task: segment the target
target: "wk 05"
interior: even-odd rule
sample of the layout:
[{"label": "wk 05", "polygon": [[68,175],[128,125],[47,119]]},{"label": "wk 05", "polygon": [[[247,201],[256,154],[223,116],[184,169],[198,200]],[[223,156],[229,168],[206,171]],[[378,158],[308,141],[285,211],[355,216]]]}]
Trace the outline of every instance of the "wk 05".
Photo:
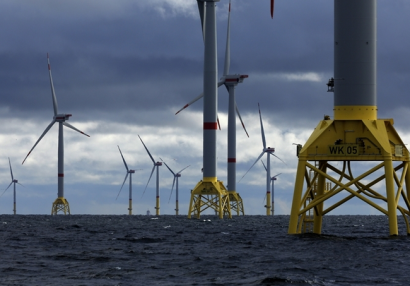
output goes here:
[{"label": "wk 05", "polygon": [[357,145],[351,144],[353,145],[330,145],[328,146],[329,150],[328,150],[330,155],[347,156],[356,156],[359,154],[358,149],[358,145]]}]

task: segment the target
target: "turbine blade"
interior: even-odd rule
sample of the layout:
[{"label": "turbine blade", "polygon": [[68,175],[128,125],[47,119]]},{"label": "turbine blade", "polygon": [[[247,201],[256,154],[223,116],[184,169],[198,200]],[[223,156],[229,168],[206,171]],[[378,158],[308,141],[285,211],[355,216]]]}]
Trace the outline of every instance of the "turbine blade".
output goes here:
[{"label": "turbine blade", "polygon": [[[189,106],[203,97],[203,93],[201,93],[201,94],[188,103],[175,113],[175,115],[176,115]],[[218,81],[218,87],[219,87],[224,84],[224,81],[220,81],[219,83]]]},{"label": "turbine blade", "polygon": [[183,110],[192,104],[197,101],[201,98],[203,97],[203,93],[202,93],[194,99],[188,103],[178,111],[174,114],[176,115]]},{"label": "turbine blade", "polygon": [[172,196],[173,188],[175,184],[176,179],[175,175],[174,178],[172,187],[169,199],[168,203],[169,203]]},{"label": "turbine blade", "polygon": [[230,88],[229,89],[228,85],[225,84],[225,87],[228,93],[228,97],[229,96]]},{"label": "turbine blade", "polygon": [[284,161],[274,154],[270,152],[270,154],[277,158],[281,161],[286,165],[287,165]]},{"label": "turbine blade", "polygon": [[271,0],[270,10],[271,18],[273,18],[274,10],[274,0]]},{"label": "turbine blade", "polygon": [[230,64],[230,25],[231,7],[231,0],[229,2],[228,18],[227,29],[226,49],[225,52],[225,57],[224,70],[223,75],[225,76],[229,74]]},{"label": "turbine blade", "polygon": [[238,182],[238,184],[252,168],[257,162],[264,154],[265,152],[263,151],[252,165],[247,171],[240,179]]},{"label": "turbine blade", "polygon": [[175,176],[175,174],[170,168],[163,160],[161,157],[160,159],[165,165],[174,176]]},{"label": "turbine blade", "polygon": [[0,196],[1,198],[3,194],[8,190],[11,185],[12,185],[13,181],[10,183],[10,184],[3,192]]},{"label": "turbine blade", "polygon": [[50,129],[56,121],[54,119],[48,126],[37,141],[31,149],[23,161],[22,163],[23,165],[25,161],[30,154],[40,141]]},{"label": "turbine blade", "polygon": [[145,145],[140,136],[138,134],[138,138],[139,137],[141,141],[149,156],[154,164],[155,166],[155,161]]},{"label": "turbine blade", "polygon": [[266,172],[267,170],[267,168],[263,161],[261,159],[261,162],[263,165],[265,169]]},{"label": "turbine blade", "polygon": [[61,123],[65,126],[70,128],[88,137],[90,137],[89,135],[81,131],[70,124],[66,122]]},{"label": "turbine blade", "polygon": [[123,161],[126,169],[128,173],[129,170],[125,160],[119,146],[117,144],[117,146],[119,150]]},{"label": "turbine blade", "polygon": [[22,185],[22,184],[17,182],[17,184],[18,184],[24,187],[24,185]]},{"label": "turbine blade", "polygon": [[57,115],[58,113],[58,106],[54,88],[53,83],[51,71],[50,61],[49,60],[49,56],[47,52],[47,57],[48,67],[50,82],[52,97],[54,111],[54,115]]},{"label": "turbine blade", "polygon": [[181,172],[191,166],[189,165],[187,166],[178,172],[177,174],[180,174]]},{"label": "turbine blade", "polygon": [[261,130],[262,141],[263,143],[263,148],[266,149],[266,145],[265,136],[263,125],[261,113],[260,108],[259,102],[258,105],[260,118]]},{"label": "turbine blade", "polygon": [[273,176],[272,178],[275,178],[281,174],[283,173],[279,173],[279,174]]},{"label": "turbine blade", "polygon": [[142,198],[145,193],[147,187],[149,183],[151,178],[156,166],[155,167],[155,163],[154,165],[148,181],[145,188],[143,193],[141,197]]},{"label": "turbine blade", "polygon": [[220,131],[221,129],[221,128],[219,120],[219,116],[217,116],[217,122],[219,129]]},{"label": "turbine blade", "polygon": [[4,192],[13,184],[13,180],[5,190]]},{"label": "turbine blade", "polygon": [[203,1],[197,0],[198,8],[201,21],[201,24],[203,36],[204,42],[205,40],[204,22],[205,20],[205,2]]},{"label": "turbine blade", "polygon": [[236,101],[235,104],[236,112],[241,122],[243,128],[248,138],[249,138],[249,134],[248,133],[241,117],[240,113],[236,104]]},{"label": "turbine blade", "polygon": [[12,181],[14,180],[12,169],[11,165],[10,158],[8,158],[9,160],[10,171],[11,175]]},{"label": "turbine blade", "polygon": [[119,192],[116,198],[116,200],[117,200],[125,183],[129,174],[128,172],[127,172],[124,180]]},{"label": "turbine blade", "polygon": [[175,182],[177,177],[174,177],[173,184],[171,190],[171,194],[172,196],[173,189],[175,185]]}]

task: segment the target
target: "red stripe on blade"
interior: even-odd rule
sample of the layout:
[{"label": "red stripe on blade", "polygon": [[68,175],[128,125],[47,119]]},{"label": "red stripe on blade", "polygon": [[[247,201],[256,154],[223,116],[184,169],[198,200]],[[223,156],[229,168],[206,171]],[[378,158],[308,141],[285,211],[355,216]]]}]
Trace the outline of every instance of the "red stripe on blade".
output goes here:
[{"label": "red stripe on blade", "polygon": [[228,163],[236,163],[236,158],[228,158]]},{"label": "red stripe on blade", "polygon": [[271,14],[271,18],[273,18],[274,10],[274,0],[271,0],[271,5],[270,10]]}]

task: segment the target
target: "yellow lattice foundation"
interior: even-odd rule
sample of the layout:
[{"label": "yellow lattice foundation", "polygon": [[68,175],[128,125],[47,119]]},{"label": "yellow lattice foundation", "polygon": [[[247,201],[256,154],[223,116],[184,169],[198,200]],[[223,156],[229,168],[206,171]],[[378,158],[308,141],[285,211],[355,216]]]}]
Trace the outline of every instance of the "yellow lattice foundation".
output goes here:
[{"label": "yellow lattice foundation", "polygon": [[201,213],[208,209],[213,209],[218,216],[222,219],[224,215],[228,216],[230,219],[232,216],[230,207],[229,194],[225,187],[221,181],[217,181],[216,178],[207,181],[203,180],[198,183],[191,193],[190,205],[189,206],[188,218],[191,218],[192,215],[199,219]]},{"label": "yellow lattice foundation", "polygon": [[70,209],[68,201],[63,197],[59,197],[54,201],[52,206],[51,215],[56,215],[59,213],[57,212],[62,212],[65,214],[70,214]]},{"label": "yellow lattice foundation", "polygon": [[[324,120],[320,122],[306,143],[300,151],[288,232],[292,234],[299,233],[304,229],[303,224],[309,216],[308,212],[313,212],[313,232],[320,234],[322,227],[322,217],[351,199],[358,198],[387,216],[389,220],[390,235],[398,235],[397,210],[401,212],[405,220],[408,234],[410,234],[408,219],[410,215],[410,204],[409,200],[410,192],[409,152],[393,127],[393,119],[380,120]],[[361,174],[354,176],[351,165],[355,163],[369,161],[376,162],[374,166]],[[336,195],[342,195],[342,191],[347,191],[347,195],[342,199],[325,208],[325,202]],[[374,187],[378,182],[385,182],[385,194],[379,193]],[[326,181],[331,182],[333,187],[326,191]],[[311,177],[309,173],[315,174]]]},{"label": "yellow lattice foundation", "polygon": [[228,191],[229,197],[230,206],[231,212],[236,212],[237,215],[241,215],[239,214],[245,215],[243,203],[243,201],[239,194],[235,191]]}]

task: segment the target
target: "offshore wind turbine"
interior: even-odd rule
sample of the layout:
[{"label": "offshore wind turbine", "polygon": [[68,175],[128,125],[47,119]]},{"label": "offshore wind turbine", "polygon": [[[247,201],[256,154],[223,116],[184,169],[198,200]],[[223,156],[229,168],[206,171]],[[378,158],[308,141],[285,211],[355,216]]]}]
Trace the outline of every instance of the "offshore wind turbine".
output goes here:
[{"label": "offshore wind turbine", "polygon": [[[274,215],[274,183],[277,179],[277,178],[281,173],[278,174],[271,177],[271,187],[272,185],[271,189],[272,203],[272,215]],[[261,159],[262,164],[267,172],[267,169],[265,165]]]},{"label": "offshore wind turbine", "polygon": [[157,168],[156,173],[156,208],[155,206],[156,211],[156,215],[160,215],[160,199],[159,180],[159,166],[162,166],[162,162],[155,162],[151,154],[139,135],[138,136],[147,152],[153,163],[153,168],[146,186],[144,190],[143,195],[144,195],[146,189],[149,183],[155,168]]},{"label": "offshore wind turbine", "polygon": [[9,163],[11,178],[12,180],[8,187],[5,190],[0,197],[7,191],[12,184],[14,184],[13,199],[13,214],[16,215],[16,184],[23,186],[22,184],[18,183],[18,180],[14,178],[12,170],[11,161],[10,163],[10,158],[7,159],[9,159]]},{"label": "offshore wind turbine", "polygon": [[[199,183],[195,188],[199,187],[203,182],[208,180],[212,181],[216,180],[216,163],[214,164],[211,159],[205,159],[210,155],[213,159],[214,145],[213,141],[217,137],[213,133],[214,124],[213,113],[217,111],[217,94],[217,90],[213,91],[215,82],[215,88],[225,85],[229,93],[228,138],[228,185],[229,189],[227,191],[232,209],[236,209],[238,216],[240,211],[244,214],[242,200],[236,190],[236,133],[235,110],[240,120],[243,128],[249,138],[248,134],[236,104],[234,89],[237,84],[242,82],[248,75],[229,75],[230,57],[230,21],[231,1],[229,4],[229,9],[227,31],[227,38],[225,54],[225,60],[223,76],[219,81],[215,81],[214,76],[217,77],[216,64],[216,40],[215,3],[220,0],[197,0],[200,15],[205,47],[204,60],[204,92],[176,112],[177,114],[204,96],[204,165],[209,165],[210,174],[213,175],[209,177],[204,173],[204,180]],[[201,201],[195,206],[197,194],[192,193],[191,201],[195,204],[190,206],[190,217],[192,209],[199,217]],[[217,187],[212,187],[210,184],[211,192],[217,195],[224,193]],[[219,124],[218,116],[216,115],[216,122]],[[214,202],[210,202],[210,205],[215,206]],[[222,199],[216,198],[218,202]],[[209,168],[204,167],[204,171]],[[220,218],[222,216],[220,211]]]},{"label": "offshore wind turbine", "polygon": [[121,151],[119,146],[117,145],[118,148],[122,158],[124,165],[126,169],[126,175],[122,185],[116,199],[118,199],[118,197],[120,194],[123,187],[128,176],[129,174],[129,206],[128,211],[129,209],[129,215],[132,215],[132,174],[136,173],[135,172],[135,170],[129,169],[127,165],[123,155]]},{"label": "offshore wind turbine", "polygon": [[200,14],[205,47],[204,52],[203,94],[204,99],[203,104],[203,178],[197,184],[191,192],[191,195],[188,214],[189,219],[193,213],[199,219],[200,213],[206,209],[210,208],[219,214],[219,218],[223,218],[226,213],[231,219],[231,212],[229,200],[229,194],[222,182],[218,181],[216,163],[217,156],[216,152],[217,126],[217,109],[218,87],[217,62],[216,16],[216,10],[215,3],[220,0],[205,0],[203,1],[197,1]]},{"label": "offshore wind turbine", "polygon": [[248,137],[249,137],[241,118],[236,104],[235,93],[235,87],[245,79],[249,75],[229,74],[230,64],[230,27],[231,5],[231,1],[229,1],[228,21],[227,28],[227,34],[225,56],[224,71],[220,82],[223,82],[228,91],[229,95],[228,125],[228,135],[227,142],[228,140],[227,159],[227,172],[228,178],[227,187],[230,198],[231,209],[236,211],[238,216],[241,212],[244,216],[244,210],[242,198],[240,196],[236,191],[236,124],[235,109],[240,119],[243,127]]},{"label": "offshore wind turbine", "polygon": [[247,174],[262,156],[266,153],[267,157],[266,178],[266,194],[267,198],[266,213],[269,216],[271,213],[271,202],[270,183],[271,179],[270,172],[270,155],[274,156],[283,162],[279,157],[272,153],[274,153],[276,148],[266,147],[265,133],[264,132],[262,117],[259,102],[258,105],[259,111],[261,130],[261,134],[263,146],[263,150],[259,156],[247,171],[241,178],[239,181]]},{"label": "offshore wind turbine", "polygon": [[187,166],[178,172],[176,173],[174,173],[170,167],[160,158],[161,160],[173,175],[174,176],[173,183],[171,191],[170,197],[169,201],[171,199],[173,188],[176,182],[176,205],[175,212],[176,210],[176,215],[179,215],[179,197],[178,180],[180,176],[181,178],[181,172],[189,167],[190,165]]},{"label": "offshore wind turbine", "polygon": [[49,75],[54,113],[53,119],[51,122],[31,149],[25,158],[22,163],[23,164],[36,146],[56,122],[57,122],[59,126],[58,141],[58,198],[53,202],[51,214],[56,214],[60,211],[64,212],[64,214],[70,214],[70,210],[68,201],[64,198],[64,147],[63,126],[70,128],[88,137],[91,137],[83,132],[66,122],[73,114],[63,114],[58,112],[58,106],[53,83],[49,58],[48,52],[47,54],[47,58]]}]

